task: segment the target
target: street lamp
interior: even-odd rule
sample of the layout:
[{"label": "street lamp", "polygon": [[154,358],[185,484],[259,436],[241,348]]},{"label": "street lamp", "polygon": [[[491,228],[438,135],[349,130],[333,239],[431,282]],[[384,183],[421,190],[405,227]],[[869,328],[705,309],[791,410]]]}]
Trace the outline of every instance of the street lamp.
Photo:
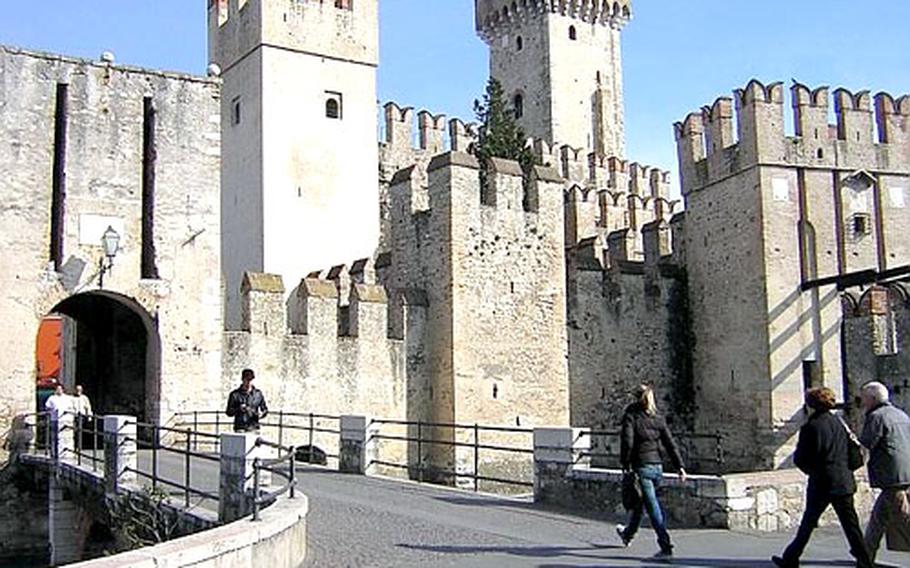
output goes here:
[{"label": "street lamp", "polygon": [[112,226],[108,226],[101,238],[101,242],[104,253],[103,257],[99,259],[99,288],[103,288],[103,282],[104,274],[112,269],[113,265],[113,259],[119,250],[120,236]]}]

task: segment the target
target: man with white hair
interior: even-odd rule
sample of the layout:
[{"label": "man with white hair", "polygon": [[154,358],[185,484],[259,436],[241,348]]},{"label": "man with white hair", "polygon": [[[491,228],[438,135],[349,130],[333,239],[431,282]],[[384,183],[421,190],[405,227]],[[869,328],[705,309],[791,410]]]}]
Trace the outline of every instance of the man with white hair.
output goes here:
[{"label": "man with white hair", "polygon": [[880,382],[869,382],[861,388],[861,402],[866,413],[863,431],[859,441],[869,450],[868,472],[871,486],[882,490],[875,504],[865,534],[865,541],[870,557],[874,560],[882,539],[887,534],[888,548],[892,550],[910,550],[910,471],[910,416],[891,404],[888,388]]}]

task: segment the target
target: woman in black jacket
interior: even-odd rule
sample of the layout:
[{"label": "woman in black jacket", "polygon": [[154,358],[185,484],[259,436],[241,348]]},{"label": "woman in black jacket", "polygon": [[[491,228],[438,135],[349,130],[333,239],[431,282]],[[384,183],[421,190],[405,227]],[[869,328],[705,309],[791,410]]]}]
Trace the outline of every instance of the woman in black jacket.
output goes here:
[{"label": "woman in black jacket", "polygon": [[845,423],[830,412],[835,406],[835,393],[829,388],[816,388],[806,392],[806,406],[814,411],[800,431],[794,458],[795,465],[803,472],[809,476],[805,510],[797,534],[782,556],[773,556],[772,560],[776,566],[784,568],[799,567],[799,560],[821,516],[829,505],[833,506],[851,548],[850,552],[856,559],[858,568],[874,568],[865,546],[857,515],[854,508],[855,480],[849,464],[849,446],[852,442],[850,433]]},{"label": "woman in black jacket", "polygon": [[635,392],[636,402],[627,407],[622,421],[621,444],[621,461],[624,472],[635,471],[642,494],[642,502],[637,509],[631,510],[629,524],[616,526],[617,532],[624,545],[628,546],[634,537],[641,523],[644,507],[656,532],[660,550],[656,557],[666,558],[671,557],[673,548],[656,492],[663,475],[663,462],[660,451],[661,445],[668,454],[679,474],[681,481],[685,484],[686,474],[678,449],[663,417],[658,415],[653,391],[650,386],[640,385]]}]

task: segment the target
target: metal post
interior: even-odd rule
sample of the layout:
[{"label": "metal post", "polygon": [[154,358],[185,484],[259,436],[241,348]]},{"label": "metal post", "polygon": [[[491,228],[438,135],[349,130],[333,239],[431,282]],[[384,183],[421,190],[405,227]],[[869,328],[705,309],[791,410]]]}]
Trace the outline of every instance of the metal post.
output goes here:
[{"label": "metal post", "polygon": [[477,423],[474,423],[473,429],[474,449],[474,461],[473,465],[474,479],[474,491],[478,493],[479,489],[479,428]]},{"label": "metal post", "polygon": [[259,501],[260,479],[260,460],[258,457],[254,459],[253,465],[254,473],[253,502],[253,521],[259,521]]},{"label": "metal post", "polygon": [[295,497],[296,475],[295,471],[296,463],[296,449],[294,446],[290,446],[289,469],[289,497],[293,500]]},{"label": "metal post", "polygon": [[309,424],[308,441],[309,445],[308,452],[308,463],[312,464],[313,459],[314,425],[314,417],[312,411],[309,414]]},{"label": "metal post", "polygon": [[[216,411],[215,416],[215,434],[216,436],[220,436],[220,412]],[[214,445],[218,442],[213,442]]]},{"label": "metal post", "polygon": [[198,431],[198,411],[193,410],[193,429],[194,435],[193,446],[194,451],[198,449],[198,434],[196,434]]},{"label": "metal post", "polygon": [[98,416],[95,416],[93,420],[93,439],[92,443],[93,451],[93,455],[92,464],[93,472],[97,471],[98,454],[98,450],[97,446],[99,445],[98,430]]},{"label": "metal post", "polygon": [[284,418],[283,420],[284,415],[283,410],[279,410],[278,415],[278,445],[283,447],[283,436]]},{"label": "metal post", "polygon": [[423,483],[424,475],[423,477],[424,470],[422,458],[422,422],[418,420],[417,425],[417,463],[418,481]]},{"label": "metal post", "polygon": [[157,489],[158,473],[158,448],[160,437],[160,431],[157,426],[153,426],[152,437],[152,457],[151,455],[152,463],[151,465],[152,469],[152,487]]},{"label": "metal post", "polygon": [[75,427],[75,437],[76,435],[75,443],[77,459],[77,463],[80,467],[82,464],[82,415],[78,413],[75,418],[76,422]]},{"label": "metal post", "polygon": [[191,465],[190,456],[192,436],[192,432],[189,429],[185,431],[187,436],[186,441],[185,468],[185,505],[188,509],[190,505],[190,473]]}]

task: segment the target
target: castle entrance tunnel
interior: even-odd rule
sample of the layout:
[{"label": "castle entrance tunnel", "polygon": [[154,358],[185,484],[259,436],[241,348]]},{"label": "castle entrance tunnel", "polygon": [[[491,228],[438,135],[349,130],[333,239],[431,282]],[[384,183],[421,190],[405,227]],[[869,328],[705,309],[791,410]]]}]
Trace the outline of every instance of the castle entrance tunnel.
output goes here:
[{"label": "castle entrance tunnel", "polygon": [[132,299],[112,293],[98,291],[75,295],[57,304],[42,322],[36,343],[38,407],[43,411],[43,400],[51,393],[56,382],[62,383],[69,394],[73,394],[76,385],[81,385],[91,401],[95,415],[122,414],[136,416],[143,422],[156,419],[154,409],[158,394],[158,337],[155,322],[145,309]]}]

